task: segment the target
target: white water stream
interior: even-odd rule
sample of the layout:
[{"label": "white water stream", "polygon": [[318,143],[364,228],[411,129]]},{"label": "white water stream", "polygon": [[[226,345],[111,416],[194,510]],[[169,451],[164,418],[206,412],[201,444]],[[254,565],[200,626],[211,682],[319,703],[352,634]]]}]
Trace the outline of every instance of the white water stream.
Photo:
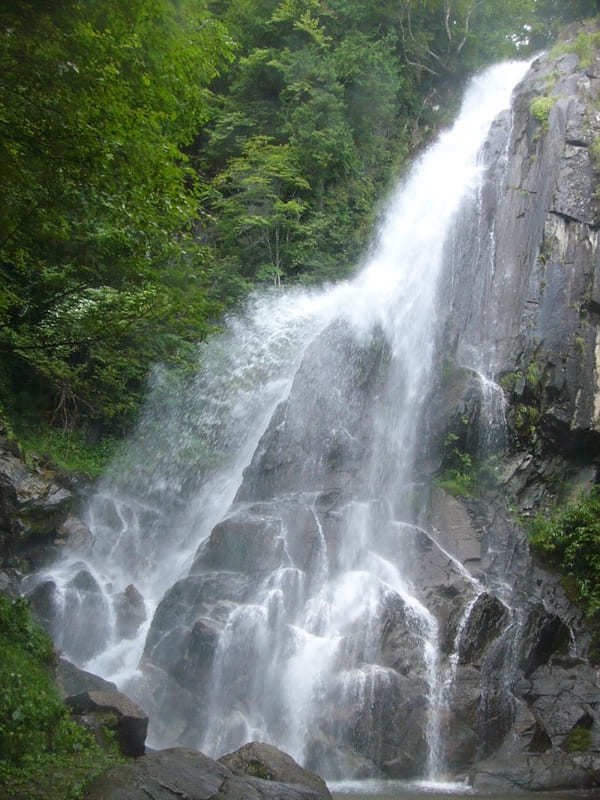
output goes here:
[{"label": "white water stream", "polygon": [[[370,256],[354,280],[314,292],[295,290],[253,298],[244,315],[229,320],[226,333],[201,347],[199,373],[192,386],[174,387],[159,369],[138,431],[90,501],[86,518],[95,540],[36,578],[55,581],[59,603],[56,642],[75,663],[116,682],[163,717],[151,727],[151,744],[163,746],[183,741],[218,756],[252,738],[270,741],[298,758],[342,776],[346,769],[364,775],[365,765],[384,758],[389,744],[382,732],[386,691],[399,692],[407,679],[395,666],[381,662],[381,621],[392,607],[417,655],[414,682],[427,702],[423,726],[426,749],[424,772],[433,780],[442,773],[438,701],[445,690],[439,664],[438,621],[421,594],[401,553],[415,531],[407,505],[420,404],[429,385],[436,331],[436,295],[445,239],[460,203],[477,191],[481,170],[477,154],[494,117],[509,104],[512,88],[526,71],[525,63],[496,65],[472,81],[457,122],[420,159],[393,195]],[[362,472],[360,491],[335,509],[335,523],[342,536],[332,563],[331,531],[315,495],[301,499],[312,515],[310,567],[297,561],[289,526],[280,527],[281,560],[235,599],[231,593],[199,611],[204,631],[217,631],[218,638],[204,687],[196,689],[186,672],[184,707],[194,696],[201,707],[195,715],[174,710],[177,684],[158,669],[138,669],[152,618],[165,595],[179,579],[182,591],[199,546],[228,514],[256,448],[279,403],[287,397],[307,347],[318,348],[319,335],[333,322],[341,320],[359,345],[381,335],[388,346],[391,367],[373,416],[374,442]],[[154,647],[176,651],[196,623],[182,604],[181,618],[170,631],[161,630]],[[146,620],[135,633],[125,632],[122,617],[141,605],[130,585],[142,596]],[[348,709],[328,728],[321,715],[324,709]],[[341,745],[335,728],[351,730]],[[264,517],[271,525],[272,506]],[[356,433],[344,431],[350,442]]]}]

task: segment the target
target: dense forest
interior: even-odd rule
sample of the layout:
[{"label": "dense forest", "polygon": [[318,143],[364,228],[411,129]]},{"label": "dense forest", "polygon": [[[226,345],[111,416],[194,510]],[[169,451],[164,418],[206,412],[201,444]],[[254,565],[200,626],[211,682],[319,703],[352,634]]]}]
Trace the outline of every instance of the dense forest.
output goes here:
[{"label": "dense forest", "polygon": [[132,0],[126,4],[114,0],[26,0],[0,9],[0,111],[2,190],[0,221],[0,349],[0,409],[22,440],[50,445],[53,439],[99,446],[129,430],[143,395],[149,366],[160,361],[181,375],[195,363],[195,344],[217,329],[223,314],[259,284],[317,283],[342,278],[360,259],[376,217],[379,201],[413,155],[449,120],[465,77],[492,60],[529,54],[551,41],[559,25],[597,12],[593,0],[379,0]]}]

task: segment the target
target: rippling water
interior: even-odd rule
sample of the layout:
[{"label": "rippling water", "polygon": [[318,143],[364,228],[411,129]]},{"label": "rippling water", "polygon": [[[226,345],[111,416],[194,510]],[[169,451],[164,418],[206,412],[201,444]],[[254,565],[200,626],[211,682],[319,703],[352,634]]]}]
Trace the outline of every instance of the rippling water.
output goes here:
[{"label": "rippling water", "polygon": [[552,791],[521,793],[511,793],[503,791],[487,793],[472,792],[466,785],[457,783],[441,784],[421,782],[414,783],[368,780],[364,781],[330,782],[328,786],[335,800],[479,800],[549,800],[600,800],[600,789],[585,791]]}]

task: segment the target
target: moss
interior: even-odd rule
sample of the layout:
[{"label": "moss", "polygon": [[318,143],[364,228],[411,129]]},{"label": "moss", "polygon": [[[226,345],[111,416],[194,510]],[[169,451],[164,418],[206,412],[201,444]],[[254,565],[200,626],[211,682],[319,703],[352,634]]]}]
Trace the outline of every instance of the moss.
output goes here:
[{"label": "moss", "polygon": [[523,443],[529,443],[536,440],[541,414],[540,410],[534,406],[522,404],[518,404],[514,409],[513,424],[519,440]]},{"label": "moss", "polygon": [[567,748],[569,752],[584,752],[589,750],[591,745],[591,731],[588,729],[580,727],[575,727],[570,732],[567,741]]},{"label": "moss", "polygon": [[600,32],[591,32],[581,31],[574,40],[556,45],[551,52],[551,57],[556,57],[568,53],[575,53],[579,58],[579,67],[584,70],[591,65],[594,55],[600,47]]},{"label": "moss", "polygon": [[263,763],[254,759],[248,762],[245,767],[245,774],[265,780],[273,780],[273,776]]},{"label": "moss", "polygon": [[533,360],[528,366],[526,372],[526,379],[527,383],[530,387],[535,388],[538,384],[542,377],[543,373],[543,367],[541,363],[537,361]]},{"label": "moss", "polygon": [[518,371],[509,372],[505,374],[500,378],[499,383],[502,388],[507,394],[511,394],[514,390],[517,383],[524,377],[522,373],[519,369]]}]

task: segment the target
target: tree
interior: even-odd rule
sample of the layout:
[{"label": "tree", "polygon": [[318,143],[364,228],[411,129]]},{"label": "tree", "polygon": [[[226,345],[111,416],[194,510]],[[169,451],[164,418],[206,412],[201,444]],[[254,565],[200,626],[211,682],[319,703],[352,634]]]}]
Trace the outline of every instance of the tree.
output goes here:
[{"label": "tree", "polygon": [[[76,1],[49,5],[30,0],[0,14],[3,47],[0,54],[0,168],[4,191],[0,205],[0,346],[7,364],[4,388],[29,382],[42,397],[41,408],[71,426],[82,409],[91,417],[114,418],[131,409],[147,363],[166,349],[162,336],[186,339],[202,336],[209,311],[207,252],[195,244],[190,233],[198,217],[202,185],[183,151],[210,116],[210,83],[232,52],[226,32],[195,0]],[[157,331],[156,344],[134,347],[146,337],[148,325]],[[108,384],[100,393],[96,382]]]},{"label": "tree", "polygon": [[231,160],[226,170],[220,175],[217,184],[223,193],[217,205],[222,217],[220,227],[224,246],[237,248],[242,241],[247,256],[246,267],[256,279],[271,279],[275,285],[279,285],[282,277],[291,266],[293,248],[297,235],[302,233],[301,219],[306,206],[300,194],[310,186],[300,173],[296,150],[289,144],[276,144],[267,136],[256,136],[245,143],[242,156]]}]

